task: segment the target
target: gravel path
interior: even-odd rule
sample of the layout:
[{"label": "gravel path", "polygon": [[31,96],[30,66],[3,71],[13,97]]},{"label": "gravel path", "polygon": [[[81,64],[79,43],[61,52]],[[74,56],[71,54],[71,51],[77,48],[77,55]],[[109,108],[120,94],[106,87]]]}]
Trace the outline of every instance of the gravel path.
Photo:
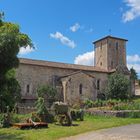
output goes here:
[{"label": "gravel path", "polygon": [[130,125],[118,127],[112,128],[96,131],[89,132],[82,134],[61,139],[59,140],[140,140],[140,124],[132,124],[134,125]]}]

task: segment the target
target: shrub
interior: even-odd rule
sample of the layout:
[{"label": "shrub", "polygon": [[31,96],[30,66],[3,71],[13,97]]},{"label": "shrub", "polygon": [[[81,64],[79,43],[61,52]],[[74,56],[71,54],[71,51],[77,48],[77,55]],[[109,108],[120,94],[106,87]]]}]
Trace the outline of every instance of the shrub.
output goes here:
[{"label": "shrub", "polygon": [[11,120],[12,123],[17,123],[21,122],[21,121],[20,117],[16,114],[13,114]]},{"label": "shrub", "polygon": [[116,104],[115,103],[115,107],[114,105],[112,109],[115,110],[140,110],[140,101],[132,101],[134,102],[130,101],[132,102],[123,102]]},{"label": "shrub", "polygon": [[37,114],[41,115],[39,114],[48,114],[48,111],[45,105],[44,98],[40,97],[39,97],[36,103],[37,113]]},{"label": "shrub", "polygon": [[80,110],[72,110],[71,112],[71,116],[72,120],[76,120],[75,121],[79,119],[81,121],[85,120],[84,119],[84,112],[81,108]]},{"label": "shrub", "polygon": [[6,128],[11,126],[11,117],[9,113],[6,113],[5,115],[4,113],[1,119],[1,124],[3,128]]},{"label": "shrub", "polygon": [[84,101],[84,104],[86,108],[90,108],[93,107],[93,101],[89,99],[88,99]]},{"label": "shrub", "polygon": [[54,99],[57,93],[57,90],[51,86],[49,85],[42,85],[44,86],[40,86],[37,90],[37,93],[38,97],[46,98],[44,97],[47,96],[47,98],[53,98]]},{"label": "shrub", "polygon": [[42,121],[44,121],[50,123],[54,122],[54,116],[50,113],[49,112],[46,106],[45,105],[44,98],[40,97],[39,97],[36,103],[37,113],[36,111],[37,114],[41,120]]},{"label": "shrub", "polygon": [[128,79],[123,75],[118,73],[116,73],[112,74],[109,78],[108,85],[106,91],[106,95],[108,99],[115,99],[119,100],[117,99],[125,100],[129,98],[130,96],[130,94],[128,90],[130,85],[130,83]]},{"label": "shrub", "polygon": [[106,101],[104,100],[97,100],[95,101],[88,99],[86,100],[85,100],[84,104],[86,108],[99,107],[106,106]]},{"label": "shrub", "polygon": [[140,118],[140,112],[132,112],[134,111],[130,112],[127,114],[127,117],[132,118]]}]

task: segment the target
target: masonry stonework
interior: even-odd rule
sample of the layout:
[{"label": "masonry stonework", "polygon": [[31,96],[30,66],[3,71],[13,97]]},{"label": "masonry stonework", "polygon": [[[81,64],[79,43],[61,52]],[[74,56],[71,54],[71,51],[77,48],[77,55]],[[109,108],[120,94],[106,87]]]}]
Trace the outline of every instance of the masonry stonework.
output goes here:
[{"label": "masonry stonework", "polygon": [[[36,92],[38,87],[42,85],[50,85],[56,87],[58,91],[58,94],[62,97],[64,97],[63,92],[63,83],[66,79],[70,79],[71,80],[67,82],[66,89],[67,98],[66,102],[70,102],[68,103],[73,104],[79,97],[79,101],[82,100],[87,99],[91,99],[95,100],[97,97],[97,90],[96,88],[97,80],[100,80],[101,91],[101,89],[105,88],[105,84],[107,80],[108,76],[106,72],[101,70],[100,71],[92,71],[92,69],[88,71],[82,69],[86,67],[87,66],[81,66],[81,69],[69,69],[68,66],[65,68],[60,68],[49,66],[42,66],[38,65],[38,60],[31,60],[37,62],[37,64],[28,64],[30,60],[26,59],[20,59],[20,64],[18,69],[17,70],[17,78],[20,84],[21,88],[21,92],[22,98],[23,100],[27,100],[26,103],[32,102],[34,98],[35,100],[36,98]],[[82,95],[80,95],[79,90],[79,85],[82,84]],[[55,77],[58,77],[60,80],[59,84],[55,81]],[[58,97],[58,100],[62,100],[63,101],[65,99],[59,99]]]},{"label": "masonry stonework", "polygon": [[119,38],[108,36],[104,38],[96,41],[94,42],[95,48],[95,66],[98,67],[99,67],[109,70],[115,69],[118,65],[125,65],[126,67],[126,44],[127,40],[125,39]]},{"label": "masonry stonework", "polygon": [[32,106],[36,100],[37,99],[36,92],[38,87],[42,85],[50,85],[56,88],[58,92],[58,100],[60,100],[66,102],[71,105],[74,105],[75,103],[84,101],[85,99],[89,99],[96,100],[98,95],[98,94],[103,93],[108,81],[108,76],[112,73],[116,71],[119,65],[123,65],[127,71],[126,62],[126,51],[125,47],[126,43],[127,40],[119,38],[108,36],[106,37],[101,39],[94,42],[95,46],[95,66],[87,66],[71,64],[60,63],[45,61],[26,59],[21,58],[19,67],[17,70],[16,74],[17,80],[18,80],[21,87],[22,102],[25,106],[26,105]]}]

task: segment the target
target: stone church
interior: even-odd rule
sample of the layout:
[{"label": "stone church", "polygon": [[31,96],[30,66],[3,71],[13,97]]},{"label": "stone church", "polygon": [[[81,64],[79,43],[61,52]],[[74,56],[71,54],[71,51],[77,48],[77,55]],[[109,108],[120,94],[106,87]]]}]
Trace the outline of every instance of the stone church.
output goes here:
[{"label": "stone church", "polygon": [[21,87],[22,103],[30,105],[37,99],[36,92],[37,88],[42,85],[50,85],[56,88],[59,96],[58,95],[58,100],[60,100],[72,105],[78,102],[80,102],[86,99],[89,99],[96,100],[98,96],[100,93],[104,93],[104,90],[107,84],[108,78],[109,75],[113,73],[117,70],[121,71],[124,74],[129,78],[130,77],[130,73],[127,68],[126,63],[126,43],[128,40],[116,37],[111,36],[107,36],[105,37],[100,39],[94,42],[93,41],[94,46],[95,56],[94,65],[96,66],[88,66],[71,64],[51,62],[47,61],[27,59],[21,58],[19,67],[17,70],[17,74],[16,76],[19,82]]}]

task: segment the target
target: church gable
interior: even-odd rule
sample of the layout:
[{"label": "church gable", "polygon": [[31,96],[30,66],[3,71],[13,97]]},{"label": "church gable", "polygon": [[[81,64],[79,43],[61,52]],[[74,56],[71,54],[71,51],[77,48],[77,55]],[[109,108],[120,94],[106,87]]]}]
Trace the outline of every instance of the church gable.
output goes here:
[{"label": "church gable", "polygon": [[97,95],[96,94],[96,83],[95,85],[96,80],[94,76],[87,74],[84,72],[80,71],[78,72],[72,73],[63,77],[60,79],[62,83],[63,87],[64,101],[69,103],[71,105],[75,104],[76,102],[78,103],[84,101],[86,99],[91,99],[95,100]]},{"label": "church gable", "polygon": [[76,71],[78,72],[75,72],[65,75],[59,78],[61,78],[62,79],[68,77],[78,76],[82,75],[87,76],[92,78],[96,78],[94,76],[85,72],[81,71]]}]

